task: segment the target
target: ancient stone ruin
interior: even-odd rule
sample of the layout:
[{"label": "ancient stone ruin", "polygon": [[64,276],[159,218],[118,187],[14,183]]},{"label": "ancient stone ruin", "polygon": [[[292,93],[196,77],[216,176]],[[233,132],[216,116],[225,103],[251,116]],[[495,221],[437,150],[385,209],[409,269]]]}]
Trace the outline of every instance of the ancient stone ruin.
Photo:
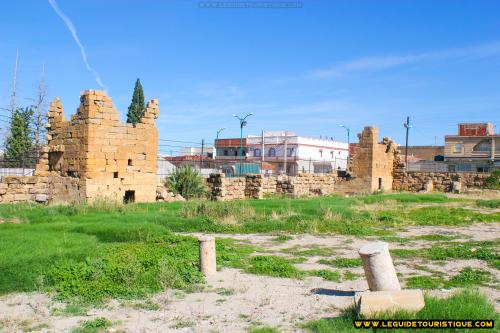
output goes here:
[{"label": "ancient stone ruin", "polygon": [[47,144],[43,149],[33,177],[3,177],[0,187],[0,202],[32,201],[57,203],[68,202],[91,202],[99,198],[116,201],[154,202],[156,198],[157,177],[156,172],[158,132],[155,123],[159,110],[157,100],[149,100],[143,116],[137,124],[120,123],[119,114],[113,106],[111,98],[103,91],[88,90],[81,92],[80,103],[76,114],[72,115],[70,120],[65,119],[61,102],[57,97],[49,106]]}]

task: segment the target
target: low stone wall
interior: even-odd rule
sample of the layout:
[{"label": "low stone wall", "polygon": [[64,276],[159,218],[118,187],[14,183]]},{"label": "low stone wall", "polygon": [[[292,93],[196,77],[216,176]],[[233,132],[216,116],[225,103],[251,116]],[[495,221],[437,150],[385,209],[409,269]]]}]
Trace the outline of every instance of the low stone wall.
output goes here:
[{"label": "low stone wall", "polygon": [[241,199],[245,199],[245,194],[246,182],[245,178],[240,177],[230,178],[226,178],[224,174],[210,174],[209,178],[207,179],[207,183],[210,189],[210,195],[213,200],[218,200],[222,201],[229,200]]},{"label": "low stone wall", "polygon": [[265,193],[273,193],[285,195],[293,197],[304,197],[326,195],[334,193],[337,177],[333,174],[300,174],[294,177],[290,176],[278,176],[264,177],[261,175],[247,175],[246,177],[232,178],[227,178],[222,174],[211,174],[207,181],[209,187],[212,200],[229,200],[250,198],[257,199],[262,199]]},{"label": "low stone wall", "polygon": [[411,172],[399,171],[395,173],[393,183],[393,189],[397,191],[407,191],[411,192],[430,191],[434,190],[444,192],[451,192],[453,189],[453,183],[456,182],[460,183],[461,190],[465,190],[469,188],[485,188],[485,179],[490,175],[487,173],[462,173],[440,172]]},{"label": "low stone wall", "polygon": [[0,202],[3,203],[37,202],[47,202],[49,198],[49,182],[48,177],[24,176],[3,176],[0,185]]}]

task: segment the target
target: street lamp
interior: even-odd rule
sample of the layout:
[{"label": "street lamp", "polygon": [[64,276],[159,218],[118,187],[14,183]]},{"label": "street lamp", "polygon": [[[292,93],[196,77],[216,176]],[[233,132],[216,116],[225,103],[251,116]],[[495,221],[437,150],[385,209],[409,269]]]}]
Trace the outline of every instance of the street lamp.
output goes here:
[{"label": "street lamp", "polygon": [[220,128],[217,132],[216,136],[215,145],[215,160],[217,157],[218,153],[217,149],[218,151],[218,139],[219,135],[222,131],[226,129],[227,128]]},{"label": "street lamp", "polygon": [[248,124],[247,123],[246,118],[252,115],[253,115],[253,113],[249,113],[243,117],[239,117],[238,115],[233,114],[233,116],[237,118],[239,120],[240,124],[240,158],[239,173],[240,177],[242,173],[242,163],[243,155],[242,157],[243,152],[242,143],[242,131],[244,126]]},{"label": "street lamp", "polygon": [[339,125],[339,126],[344,128],[345,130],[346,128],[347,133],[347,137],[348,145],[349,147],[350,141],[350,130],[347,126],[343,125]]}]

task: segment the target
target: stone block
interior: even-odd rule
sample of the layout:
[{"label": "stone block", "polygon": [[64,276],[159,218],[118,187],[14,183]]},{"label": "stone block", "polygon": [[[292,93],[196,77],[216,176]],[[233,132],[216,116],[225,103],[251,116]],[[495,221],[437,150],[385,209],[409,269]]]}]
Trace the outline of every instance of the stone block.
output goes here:
[{"label": "stone block", "polygon": [[354,299],[355,307],[357,312],[367,318],[379,312],[391,312],[401,310],[411,312],[419,312],[425,305],[424,296],[422,290],[418,289],[408,289],[410,290],[390,291],[369,291],[356,293]]}]

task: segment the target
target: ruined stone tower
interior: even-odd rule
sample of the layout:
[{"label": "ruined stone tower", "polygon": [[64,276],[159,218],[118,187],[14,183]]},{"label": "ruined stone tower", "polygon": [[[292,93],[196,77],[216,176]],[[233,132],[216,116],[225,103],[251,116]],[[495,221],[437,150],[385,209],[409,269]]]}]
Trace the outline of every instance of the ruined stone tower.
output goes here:
[{"label": "ruined stone tower", "polygon": [[381,190],[389,192],[392,190],[393,176],[393,166],[397,155],[396,145],[393,141],[386,137],[383,138],[382,142],[378,143],[378,129],[375,127],[365,127],[362,133],[358,134],[359,144],[356,146],[352,162],[350,165],[350,174],[358,181],[356,185],[367,192],[381,191]]},{"label": "ruined stone tower", "polygon": [[155,201],[157,180],[156,173],[158,134],[155,121],[159,113],[158,100],[149,100],[144,115],[137,124],[121,123],[111,100],[104,91],[86,90],[81,93],[79,108],[69,121],[65,119],[61,102],[58,98],[54,99],[49,107],[48,120],[47,147],[43,150],[40,162],[37,166],[35,176],[50,176],[52,184],[50,196],[52,202],[90,202],[100,198],[122,201],[151,202]]}]

